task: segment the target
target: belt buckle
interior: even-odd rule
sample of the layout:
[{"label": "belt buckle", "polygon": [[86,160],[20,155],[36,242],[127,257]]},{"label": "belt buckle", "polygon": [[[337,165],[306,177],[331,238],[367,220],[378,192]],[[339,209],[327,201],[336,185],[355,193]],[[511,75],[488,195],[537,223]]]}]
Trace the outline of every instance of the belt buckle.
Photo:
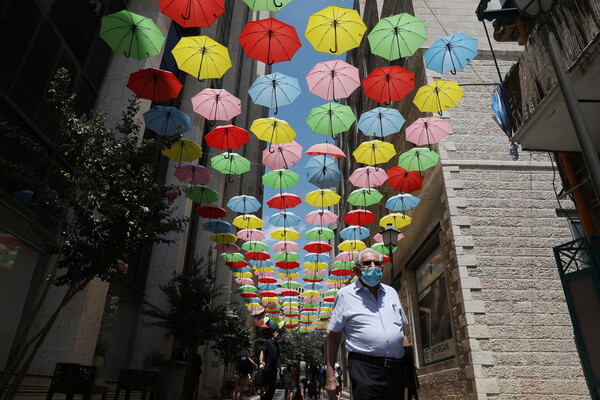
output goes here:
[{"label": "belt buckle", "polygon": [[392,368],[395,364],[395,360],[387,358],[385,358],[384,361],[384,367],[388,368]]}]

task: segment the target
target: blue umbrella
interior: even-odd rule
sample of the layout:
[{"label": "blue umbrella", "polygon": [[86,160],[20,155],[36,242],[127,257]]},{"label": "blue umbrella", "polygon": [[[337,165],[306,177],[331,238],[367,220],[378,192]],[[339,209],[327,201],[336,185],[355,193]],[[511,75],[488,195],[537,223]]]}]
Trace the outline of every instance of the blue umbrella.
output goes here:
[{"label": "blue umbrella", "polygon": [[259,268],[269,267],[273,266],[273,262],[270,260],[249,260],[248,263],[254,267]]},{"label": "blue umbrella", "polygon": [[250,267],[246,266],[246,267],[239,268],[229,267],[232,273],[233,272],[239,273],[246,272],[252,272],[252,270]]},{"label": "blue umbrella", "polygon": [[247,195],[241,195],[232,197],[227,203],[227,206],[233,211],[245,214],[257,211],[261,206],[261,204],[255,197]]},{"label": "blue umbrella", "polygon": [[325,288],[325,286],[323,284],[314,282],[315,283],[307,283],[303,286],[305,290],[320,290]]},{"label": "blue umbrella", "polygon": [[450,72],[456,75],[456,71],[462,69],[473,59],[477,56],[478,43],[477,39],[462,33],[452,35],[436,40],[424,54],[425,65],[427,69],[442,73]]},{"label": "blue umbrella", "polygon": [[505,91],[502,84],[497,84],[492,94],[492,101],[491,105],[494,113],[493,118],[507,135],[511,136],[513,129],[511,119],[510,109]]},{"label": "blue umbrella", "polygon": [[333,158],[325,156],[318,156],[316,157],[311,157],[304,167],[307,177],[307,181],[322,189],[336,186],[340,178],[341,174],[336,162]]},{"label": "blue umbrella", "polygon": [[231,224],[225,221],[218,219],[212,219],[202,225],[203,229],[210,232],[217,234],[218,233],[228,233],[233,231],[233,228]]},{"label": "blue umbrella", "polygon": [[279,298],[282,303],[291,302],[297,302],[299,301],[299,297],[297,296],[284,296]]},{"label": "blue umbrella", "polygon": [[360,240],[366,238],[370,236],[370,232],[367,228],[360,226],[356,225],[352,225],[340,231],[340,237],[346,240]]},{"label": "blue umbrella", "polygon": [[420,199],[410,194],[401,193],[391,197],[386,201],[385,206],[388,209],[393,212],[401,211],[405,211],[410,209],[418,205],[420,201]]},{"label": "blue umbrella", "polygon": [[292,212],[285,211],[274,214],[269,218],[268,222],[273,225],[277,227],[287,227],[299,225],[301,221],[301,218]]},{"label": "blue umbrella", "polygon": [[275,108],[274,114],[278,114],[278,107],[291,104],[298,96],[301,92],[299,84],[297,79],[281,73],[277,72],[257,78],[248,90],[248,92],[254,103],[271,108]]},{"label": "blue umbrella", "polygon": [[261,283],[259,282],[257,286],[261,291],[270,290],[274,290],[279,289],[279,285],[275,284],[271,284]]},{"label": "blue umbrella", "polygon": [[327,263],[330,259],[331,258],[329,255],[320,253],[309,253],[304,256],[304,261],[307,262],[325,262]]},{"label": "blue umbrella", "polygon": [[171,136],[177,133],[180,134],[184,133],[190,130],[190,117],[173,107],[155,106],[143,114],[145,124],[147,128],[163,136]]},{"label": "blue umbrella", "polygon": [[368,136],[377,136],[382,138],[391,134],[399,132],[405,122],[405,118],[401,115],[399,111],[391,108],[378,107],[369,111],[362,113],[357,124],[358,129]]}]

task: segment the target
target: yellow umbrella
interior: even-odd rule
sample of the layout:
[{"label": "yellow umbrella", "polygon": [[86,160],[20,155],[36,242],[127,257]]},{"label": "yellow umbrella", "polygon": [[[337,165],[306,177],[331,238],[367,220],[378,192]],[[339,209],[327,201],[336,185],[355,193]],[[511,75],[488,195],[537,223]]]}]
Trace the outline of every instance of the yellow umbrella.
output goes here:
[{"label": "yellow umbrella", "polygon": [[337,246],[340,251],[359,251],[366,248],[367,247],[366,245],[363,241],[359,240],[345,240]]},{"label": "yellow umbrella", "polygon": [[183,161],[190,162],[196,160],[202,156],[202,149],[199,145],[192,141],[188,139],[182,138],[171,145],[171,147],[162,150],[162,154],[173,160],[178,161]]},{"label": "yellow umbrella", "polygon": [[442,115],[443,110],[446,110],[456,106],[464,94],[463,89],[459,86],[457,82],[441,80],[437,80],[418,89],[413,102],[422,112],[434,112]]},{"label": "yellow umbrella", "polygon": [[179,69],[196,77],[201,80],[211,78],[220,78],[232,65],[227,47],[220,44],[207,36],[189,36],[182,37],[172,50],[172,54],[176,61]]},{"label": "yellow umbrella", "polygon": [[287,143],[291,143],[297,134],[286,121],[271,117],[269,118],[263,118],[253,121],[250,130],[256,135],[258,139],[276,144]]},{"label": "yellow umbrella", "polygon": [[305,202],[312,206],[319,207],[328,207],[335,204],[339,202],[341,197],[330,189],[319,189],[308,193],[305,198]]},{"label": "yellow umbrella", "polygon": [[410,224],[412,220],[411,218],[401,213],[391,213],[381,218],[379,225],[382,227],[386,227],[389,223],[395,228],[401,228]]},{"label": "yellow umbrella", "polygon": [[232,224],[239,228],[244,229],[256,229],[260,228],[264,225],[264,221],[255,215],[249,214],[244,214],[236,217],[232,222]]},{"label": "yellow umbrella", "polygon": [[305,269],[312,270],[320,271],[321,270],[327,269],[328,265],[327,263],[319,262],[306,262],[308,263],[304,263],[303,266]]},{"label": "yellow umbrella", "polygon": [[305,33],[305,36],[313,46],[316,51],[335,54],[339,55],[349,50],[359,46],[366,30],[366,26],[357,11],[352,9],[335,6],[330,6],[310,16]]},{"label": "yellow umbrella", "polygon": [[271,238],[281,241],[291,241],[296,240],[300,238],[300,234],[296,231],[294,229],[288,228],[279,228],[281,229],[276,229],[271,232],[270,234]]},{"label": "yellow umbrella", "polygon": [[286,272],[281,272],[277,274],[282,278],[293,279],[298,277],[299,275],[299,273],[297,272],[292,273]]},{"label": "yellow umbrella", "polygon": [[301,294],[305,297],[320,297],[321,295],[321,293],[316,290],[306,290]]},{"label": "yellow umbrella", "polygon": [[222,233],[220,234],[214,234],[208,239],[211,241],[222,244],[234,243],[238,240],[237,236],[230,233]]},{"label": "yellow umbrella", "polygon": [[253,278],[253,274],[250,272],[232,272],[232,275],[237,278]]},{"label": "yellow umbrella", "polygon": [[353,153],[353,155],[358,163],[361,163],[369,165],[374,165],[387,162],[396,154],[394,147],[391,143],[384,142],[380,140],[372,140],[360,144]]}]

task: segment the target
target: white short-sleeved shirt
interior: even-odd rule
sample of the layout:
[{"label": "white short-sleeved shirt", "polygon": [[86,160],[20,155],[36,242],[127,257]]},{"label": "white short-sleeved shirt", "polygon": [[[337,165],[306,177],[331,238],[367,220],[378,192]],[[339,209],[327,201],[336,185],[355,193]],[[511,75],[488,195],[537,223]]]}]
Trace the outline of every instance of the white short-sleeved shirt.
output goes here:
[{"label": "white short-sleeved shirt", "polygon": [[395,358],[402,358],[404,354],[404,334],[403,329],[408,322],[397,292],[390,286],[382,284],[379,285],[377,300],[359,280],[354,283],[343,288],[336,295],[333,310],[328,327],[330,331],[343,332],[345,336],[345,344],[347,351],[382,357]]}]

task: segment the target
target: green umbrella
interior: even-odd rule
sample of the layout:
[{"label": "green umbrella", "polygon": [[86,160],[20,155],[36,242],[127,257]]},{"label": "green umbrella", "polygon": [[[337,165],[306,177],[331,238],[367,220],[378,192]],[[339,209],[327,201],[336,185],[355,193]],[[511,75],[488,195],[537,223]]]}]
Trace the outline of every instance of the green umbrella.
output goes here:
[{"label": "green umbrella", "polygon": [[116,54],[123,54],[127,57],[131,57],[139,60],[148,57],[158,55],[166,38],[151,19],[125,10],[117,12],[102,17],[101,27],[99,35],[111,48]]},{"label": "green umbrella", "polygon": [[330,239],[334,237],[335,235],[334,231],[328,228],[320,227],[315,227],[305,232],[304,236],[308,239],[314,241],[325,241]]},{"label": "green umbrella", "polygon": [[357,189],[350,193],[347,199],[347,202],[355,206],[362,206],[364,207],[378,203],[383,197],[381,193],[375,189],[369,188],[361,188]]},{"label": "green umbrella", "polygon": [[278,169],[269,172],[262,176],[262,184],[275,189],[287,189],[293,187],[299,183],[299,175],[292,171],[284,169]]},{"label": "green umbrella", "polygon": [[213,203],[219,200],[219,196],[218,192],[207,186],[203,185],[194,185],[184,189],[185,196],[195,202],[201,204],[208,204]]},{"label": "green umbrella", "polygon": [[244,255],[240,253],[223,253],[219,256],[226,262],[234,262],[243,261],[244,259]]},{"label": "green umbrella", "polygon": [[408,171],[423,171],[434,166],[438,163],[440,157],[436,152],[427,148],[420,148],[416,147],[400,155],[398,159],[398,165]]},{"label": "green umbrella", "polygon": [[231,153],[228,152],[215,156],[211,158],[211,167],[216,170],[224,174],[232,174],[239,175],[246,172],[250,171],[250,161],[244,157],[236,153]]},{"label": "green umbrella", "polygon": [[254,11],[279,11],[283,7],[291,2],[293,0],[244,0],[248,7]]},{"label": "green umbrella", "polygon": [[242,244],[241,248],[246,251],[253,252],[259,252],[268,250],[269,246],[266,244],[262,242],[258,241],[247,241]]},{"label": "green umbrella", "polygon": [[295,252],[292,252],[288,253],[276,253],[273,258],[277,261],[290,262],[294,261],[298,261],[300,259],[300,255]]},{"label": "green umbrella", "polygon": [[413,55],[426,40],[425,25],[424,21],[404,12],[390,17],[382,18],[368,35],[368,39],[372,53],[380,56],[390,61]]},{"label": "green umbrella", "polygon": [[[383,242],[377,242],[371,246],[371,250],[372,249],[382,254],[387,255],[390,253],[389,248],[385,246]],[[395,252],[397,249],[397,247],[392,247],[392,252]]]},{"label": "green umbrella", "polygon": [[332,136],[338,133],[348,131],[352,124],[356,121],[356,117],[351,108],[348,106],[336,103],[326,103],[326,104],[313,108],[309,114],[306,121],[314,132]]},{"label": "green umbrella", "polygon": [[279,284],[282,288],[295,289],[299,288],[301,286],[300,283],[299,283],[295,281],[289,281],[285,282]]},{"label": "green umbrella", "polygon": [[355,263],[351,261],[335,261],[332,266],[334,268],[347,270],[348,269],[352,269],[355,265]]},{"label": "green umbrella", "polygon": [[251,285],[242,285],[244,286],[240,286],[238,290],[243,293],[257,293],[258,291],[258,290],[255,286]]}]

